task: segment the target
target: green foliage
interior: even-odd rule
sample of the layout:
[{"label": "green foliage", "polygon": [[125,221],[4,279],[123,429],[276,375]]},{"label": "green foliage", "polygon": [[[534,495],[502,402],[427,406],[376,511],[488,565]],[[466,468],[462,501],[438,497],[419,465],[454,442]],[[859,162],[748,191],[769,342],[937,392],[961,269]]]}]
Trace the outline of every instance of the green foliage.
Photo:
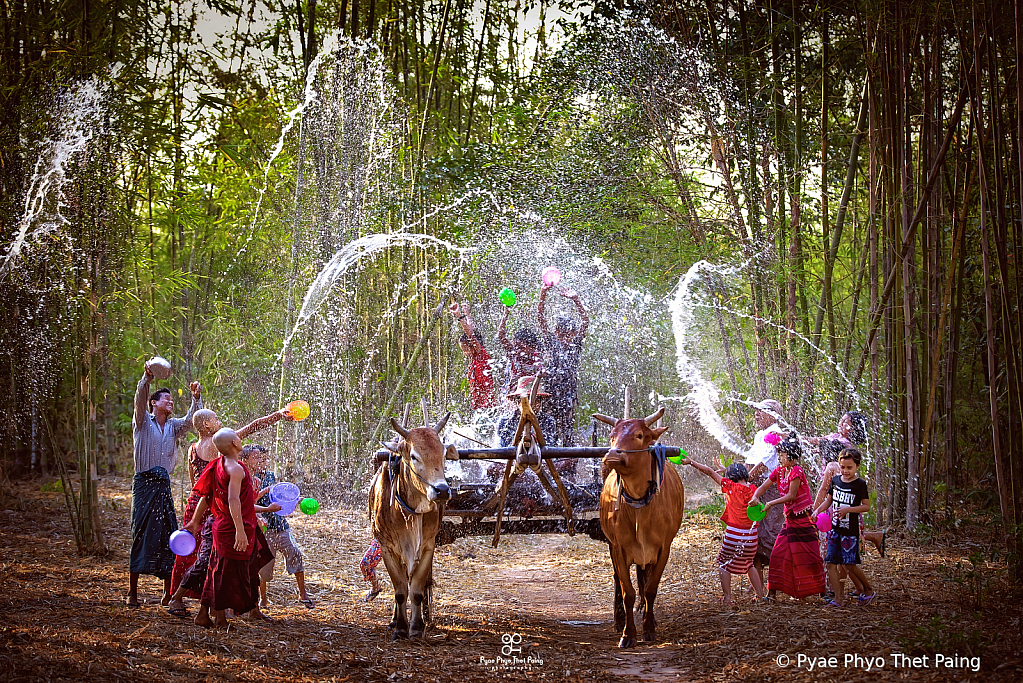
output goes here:
[{"label": "green foliage", "polygon": [[40,492],[64,492],[64,488],[63,481],[59,479],[54,480],[54,481],[42,484],[40,487]]},{"label": "green foliage", "polygon": [[725,500],[722,494],[714,492],[712,501],[685,511],[687,516],[704,515],[719,518],[724,513],[725,505]]},{"label": "green foliage", "polygon": [[941,568],[944,580],[952,589],[952,593],[956,598],[962,611],[976,612],[982,609],[986,599],[989,598],[994,585],[999,579],[1000,570],[995,566],[1001,555],[995,551],[990,552],[987,557],[980,550],[973,550],[966,559],[957,561],[955,565],[943,564]]},{"label": "green foliage", "polygon": [[968,653],[972,656],[981,656],[986,646],[985,639],[979,630],[973,629],[958,630],[953,627],[956,622],[954,614],[947,622],[942,618],[935,616],[926,623],[917,626],[913,634],[899,638],[899,643],[907,655],[933,655],[939,653]]}]

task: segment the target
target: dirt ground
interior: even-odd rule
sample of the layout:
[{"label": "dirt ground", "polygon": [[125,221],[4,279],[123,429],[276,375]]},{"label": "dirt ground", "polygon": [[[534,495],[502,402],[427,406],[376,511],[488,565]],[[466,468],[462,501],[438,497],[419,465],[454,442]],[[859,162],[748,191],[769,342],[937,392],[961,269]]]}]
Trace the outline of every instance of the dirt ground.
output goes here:
[{"label": "dirt ground", "polygon": [[657,601],[658,640],[627,651],[619,651],[611,623],[611,573],[606,546],[588,538],[556,535],[504,537],[496,550],[487,538],[467,538],[439,549],[435,564],[435,621],[424,643],[389,641],[390,592],[367,604],[358,562],[371,537],[364,510],[323,509],[314,517],[292,516],[293,531],[306,553],[307,582],[317,606],[310,611],[298,603],[294,581],[280,569],[270,589],[273,623],[256,625],[237,619],[228,631],[210,631],[192,625],[196,604],[189,601],[189,619],[175,618],[159,605],[162,583],[150,576],[140,580],[141,610],[125,608],[129,540],[130,480],[110,477],[100,482],[108,555],[84,558],[76,551],[61,492],[41,490],[48,480],[28,480],[8,485],[0,497],[0,667],[4,681],[80,680],[429,681],[755,681],[1020,680],[1023,676],[1020,591],[1005,580],[1005,564],[992,555],[994,538],[980,517],[965,517],[958,530],[914,539],[893,533],[885,560],[869,549],[863,567],[881,595],[873,605],[834,610],[815,598],[805,604],[786,600],[772,606],[753,604],[748,582],[737,583],[738,608],[722,608],[715,559],[720,542],[720,522],[703,514],[687,518],[675,542]]}]

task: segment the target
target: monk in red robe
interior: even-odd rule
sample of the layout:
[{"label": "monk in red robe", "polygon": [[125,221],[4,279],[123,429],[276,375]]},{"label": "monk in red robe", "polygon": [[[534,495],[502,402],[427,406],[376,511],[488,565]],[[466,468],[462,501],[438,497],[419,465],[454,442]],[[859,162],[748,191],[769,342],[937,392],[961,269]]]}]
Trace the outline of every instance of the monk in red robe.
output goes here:
[{"label": "monk in red robe", "polygon": [[[231,608],[236,614],[249,613],[250,618],[270,620],[258,609],[259,591],[259,569],[272,560],[272,554],[257,521],[254,507],[255,493],[249,472],[238,459],[242,450],[241,440],[233,429],[222,428],[213,437],[213,442],[222,456],[208,465],[194,487],[203,498],[190,525],[200,518],[204,504],[209,506],[214,517],[213,528],[213,544],[206,581],[200,601],[210,612],[209,623],[203,623],[196,617],[198,625],[224,627],[228,625],[224,610]],[[197,529],[187,529],[195,535]]]}]

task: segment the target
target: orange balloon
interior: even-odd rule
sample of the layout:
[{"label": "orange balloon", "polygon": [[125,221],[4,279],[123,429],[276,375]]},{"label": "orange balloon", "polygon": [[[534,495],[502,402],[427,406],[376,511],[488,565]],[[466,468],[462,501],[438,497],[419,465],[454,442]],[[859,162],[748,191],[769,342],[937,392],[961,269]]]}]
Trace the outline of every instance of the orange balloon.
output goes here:
[{"label": "orange balloon", "polygon": [[288,404],[285,409],[287,415],[296,421],[303,421],[310,415],[310,408],[308,403],[302,400],[295,400]]}]

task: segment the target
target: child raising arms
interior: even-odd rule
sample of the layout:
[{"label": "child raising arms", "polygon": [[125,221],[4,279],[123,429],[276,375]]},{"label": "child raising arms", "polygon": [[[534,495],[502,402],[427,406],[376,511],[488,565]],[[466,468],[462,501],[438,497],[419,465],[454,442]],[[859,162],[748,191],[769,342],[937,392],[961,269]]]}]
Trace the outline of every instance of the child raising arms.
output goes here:
[{"label": "child raising arms", "polygon": [[764,598],[764,591],[760,575],[753,563],[758,544],[758,531],[756,522],[749,519],[746,509],[755,490],[749,483],[749,476],[745,465],[736,462],[727,468],[724,478],[711,468],[688,459],[683,459],[681,463],[690,465],[714,480],[718,484],[726,498],[726,508],[721,518],[727,526],[717,560],[723,595],[722,602],[732,606],[731,591],[731,575],[748,575],[758,599]]},{"label": "child raising arms", "polygon": [[845,603],[840,566],[844,568],[864,589],[858,600],[861,605],[869,604],[877,596],[860,567],[859,530],[861,514],[870,510],[869,492],[866,482],[856,475],[862,458],[859,451],[853,448],[843,450],[840,459],[841,474],[832,478],[828,494],[814,512],[818,514],[831,506],[832,527],[827,536],[827,549],[825,558],[830,582],[835,592],[835,598],[828,604],[835,607],[843,607]]}]

